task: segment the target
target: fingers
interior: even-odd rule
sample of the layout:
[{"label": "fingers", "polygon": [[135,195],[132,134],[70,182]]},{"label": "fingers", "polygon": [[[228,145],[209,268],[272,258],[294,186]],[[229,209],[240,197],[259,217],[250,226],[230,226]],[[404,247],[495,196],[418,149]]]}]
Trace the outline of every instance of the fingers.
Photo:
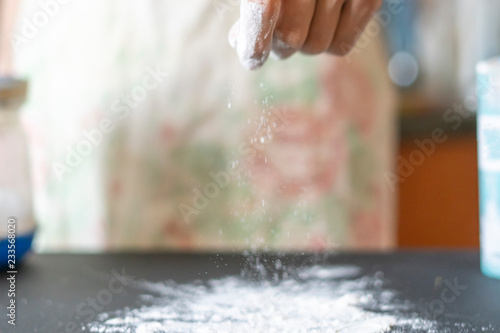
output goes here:
[{"label": "fingers", "polygon": [[285,58],[300,50],[307,39],[309,28],[315,12],[316,1],[312,0],[284,0],[281,4],[280,12],[273,38],[273,43],[272,47],[273,55],[280,59]]},{"label": "fingers", "polygon": [[345,0],[317,0],[315,11],[309,30],[307,38],[302,48],[302,52],[306,54],[319,54],[328,50],[332,42],[339,21],[342,8]]},{"label": "fingers", "polygon": [[240,60],[244,67],[251,70],[260,68],[268,58],[271,48],[274,29],[279,16],[280,10],[281,0],[242,0],[240,10],[239,28],[235,26],[233,30],[233,34],[237,34],[235,46]]},{"label": "fingers", "polygon": [[328,51],[333,54],[340,55],[346,55],[354,46],[357,40],[375,12],[382,5],[382,0],[346,0],[343,6],[339,23],[333,39]]},{"label": "fingers", "polygon": [[327,52],[338,55],[345,55],[350,51],[375,12],[382,5],[382,0],[241,0],[240,19],[233,27],[229,35],[230,44],[236,49],[241,62],[247,69],[253,70],[261,67],[267,59],[271,51],[278,58],[286,58],[298,51],[308,54],[317,54]]}]

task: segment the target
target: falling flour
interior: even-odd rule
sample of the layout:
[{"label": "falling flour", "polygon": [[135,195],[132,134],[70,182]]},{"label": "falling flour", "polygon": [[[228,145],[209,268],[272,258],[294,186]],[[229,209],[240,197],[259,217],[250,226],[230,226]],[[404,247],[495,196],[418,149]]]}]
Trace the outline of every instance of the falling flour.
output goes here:
[{"label": "falling flour", "polygon": [[242,277],[232,277],[211,280],[207,283],[178,284],[173,282],[152,283],[148,282],[139,282],[137,286],[147,293],[140,298],[140,304],[147,304],[136,308],[101,314],[97,320],[86,327],[90,332],[114,332],[157,333],[166,332],[220,333],[327,332],[372,333],[388,331],[396,325],[403,326],[428,332],[433,331],[433,323],[420,319],[407,319],[391,314],[399,312],[393,303],[395,292],[382,289],[381,272],[371,277],[360,276],[361,269],[351,266],[332,267],[315,266],[298,271],[294,278],[275,279],[274,281],[257,281]]}]

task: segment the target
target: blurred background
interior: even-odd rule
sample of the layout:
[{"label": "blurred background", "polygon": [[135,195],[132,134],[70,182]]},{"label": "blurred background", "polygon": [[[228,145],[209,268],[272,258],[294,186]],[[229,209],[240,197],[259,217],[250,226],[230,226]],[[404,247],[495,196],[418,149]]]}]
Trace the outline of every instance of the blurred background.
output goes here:
[{"label": "blurred background", "polygon": [[479,247],[479,223],[478,208],[475,97],[475,63],[499,55],[499,24],[492,18],[500,9],[499,1],[439,1],[412,1],[406,3],[404,13],[389,25],[387,33],[389,49],[392,56],[389,66],[389,71],[394,67],[393,81],[399,89],[401,100],[399,111],[399,131],[400,135],[399,158],[408,161],[416,150],[422,150],[422,142],[432,136],[431,132],[438,128],[445,130],[449,139],[437,145],[435,151],[400,184],[398,211],[398,246],[406,247]]},{"label": "blurred background", "polygon": [[[3,0],[0,56],[3,74],[27,80],[29,89],[20,116],[27,136],[36,228],[35,248],[40,251],[89,251],[162,248],[189,250],[264,248],[269,249],[386,249],[414,247],[479,247],[479,233],[475,98],[475,62],[500,55],[500,1],[435,0],[387,0],[347,59],[325,56],[311,58],[299,55],[282,62],[272,60],[261,70],[251,74],[242,69],[227,42],[227,32],[238,17],[238,1],[163,1],[49,2]],[[12,204],[4,194],[0,202],[9,217]]]}]

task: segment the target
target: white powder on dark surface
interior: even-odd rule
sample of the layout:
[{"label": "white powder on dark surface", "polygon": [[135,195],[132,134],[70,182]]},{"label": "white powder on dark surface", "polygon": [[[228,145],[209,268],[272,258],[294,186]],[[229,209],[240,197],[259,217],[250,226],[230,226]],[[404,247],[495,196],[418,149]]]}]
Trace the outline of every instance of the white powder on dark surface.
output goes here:
[{"label": "white powder on dark surface", "polygon": [[[422,319],[410,319],[396,316],[398,305],[393,304],[395,293],[389,290],[382,290],[381,272],[372,276],[359,276],[361,269],[351,266],[332,267],[314,266],[309,268],[297,271],[296,278],[286,278],[272,281],[255,281],[240,277],[234,277],[212,280],[207,283],[178,284],[173,282],[141,282],[137,285],[147,293],[140,298],[141,307],[101,314],[96,321],[86,327],[91,332],[113,332],[157,333],[166,332],[221,333],[325,332],[373,333],[389,331],[395,324],[428,332],[433,331],[433,323]],[[369,312],[368,308],[378,310]]]}]

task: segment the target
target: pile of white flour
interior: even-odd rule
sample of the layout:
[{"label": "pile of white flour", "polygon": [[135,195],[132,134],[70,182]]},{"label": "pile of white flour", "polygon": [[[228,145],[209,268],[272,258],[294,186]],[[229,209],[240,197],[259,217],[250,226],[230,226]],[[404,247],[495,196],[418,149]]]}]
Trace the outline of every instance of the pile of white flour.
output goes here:
[{"label": "pile of white flour", "polygon": [[[143,288],[147,294],[142,296],[140,302],[146,305],[136,308],[101,314],[96,322],[91,323],[86,328],[92,332],[121,332],[152,333],[168,332],[245,333],[302,332],[332,332],[367,333],[388,331],[395,325],[404,325],[427,331],[433,331],[433,323],[426,320],[402,318],[386,313],[382,310],[397,310],[393,302],[394,292],[383,289],[383,274],[379,272],[373,276],[359,276],[360,269],[352,266],[337,266],[333,267],[315,266],[300,271],[295,279],[288,278],[278,281],[252,281],[244,278],[234,277],[212,280],[207,283],[179,284],[172,282],[153,283],[149,282],[140,282],[138,287]],[[371,312],[365,309],[374,307],[382,311]]]}]

